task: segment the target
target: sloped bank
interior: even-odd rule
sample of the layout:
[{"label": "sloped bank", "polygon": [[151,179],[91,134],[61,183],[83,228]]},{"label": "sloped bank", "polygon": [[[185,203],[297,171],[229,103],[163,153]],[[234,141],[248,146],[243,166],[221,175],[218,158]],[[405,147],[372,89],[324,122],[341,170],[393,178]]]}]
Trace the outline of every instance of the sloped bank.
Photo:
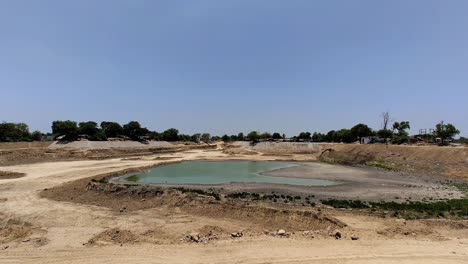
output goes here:
[{"label": "sloped bank", "polygon": [[310,208],[299,208],[287,206],[273,206],[265,204],[254,203],[232,199],[220,198],[221,195],[218,190],[200,190],[184,188],[116,184],[108,183],[107,179],[112,176],[141,171],[141,169],[133,169],[77,180],[49,189],[44,190],[40,193],[41,197],[59,201],[71,202],[105,207],[118,212],[122,212],[147,209],[158,207],[177,208],[194,215],[209,216],[214,218],[239,220],[247,222],[260,232],[265,228],[272,230],[286,228],[292,231],[297,230],[322,229],[344,227],[345,223]]}]

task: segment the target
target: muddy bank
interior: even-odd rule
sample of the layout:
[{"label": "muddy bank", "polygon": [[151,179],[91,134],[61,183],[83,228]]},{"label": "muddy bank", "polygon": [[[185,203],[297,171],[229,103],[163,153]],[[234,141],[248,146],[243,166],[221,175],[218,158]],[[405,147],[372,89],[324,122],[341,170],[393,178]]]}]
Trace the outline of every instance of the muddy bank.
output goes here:
[{"label": "muddy bank", "polygon": [[276,155],[280,156],[287,155],[292,156],[296,154],[303,154],[326,162],[349,165],[362,165],[376,167],[387,170],[415,174],[449,177],[456,178],[468,181],[468,147],[462,147],[419,146],[411,145],[353,144],[318,143],[274,142],[262,142],[252,146],[247,142],[236,142],[225,145],[225,153],[232,154],[248,154],[255,155],[259,154],[268,155]]},{"label": "muddy bank", "polygon": [[[338,165],[334,165],[318,162],[290,162],[300,166],[274,170],[261,173],[262,175],[275,177],[325,180],[335,182],[335,185],[325,186],[306,186],[265,183],[233,183],[200,185],[202,184],[182,184],[176,185],[164,184],[159,186],[172,187],[195,188],[203,190],[217,189],[226,194],[241,192],[248,192],[269,194],[273,193],[304,197],[314,195],[313,202],[318,202],[325,199],[338,199],[372,201],[393,201],[397,202],[418,201],[435,201],[449,199],[458,199],[464,197],[464,193],[455,186],[446,181],[441,181],[436,178],[424,176],[417,176],[381,170],[374,168],[361,168]],[[138,184],[126,181],[126,178],[150,168],[121,176],[110,177],[109,182],[117,184]],[[173,162],[163,162],[157,166],[170,164]]]},{"label": "muddy bank", "polygon": [[[278,205],[273,207],[269,204],[252,203],[235,200],[219,199],[219,190],[202,191],[180,188],[131,185],[123,185],[107,183],[106,178],[116,175],[116,173],[111,173],[67,183],[57,187],[43,190],[39,196],[58,201],[64,201],[105,207],[120,213],[124,213],[133,211],[160,207],[175,208],[194,215],[201,215],[206,217],[235,219],[245,221],[256,230],[286,228],[294,230],[323,229],[329,227],[343,227],[347,225],[332,217],[324,215],[312,208],[297,208]],[[131,173],[142,169],[123,171],[119,173]]]}]

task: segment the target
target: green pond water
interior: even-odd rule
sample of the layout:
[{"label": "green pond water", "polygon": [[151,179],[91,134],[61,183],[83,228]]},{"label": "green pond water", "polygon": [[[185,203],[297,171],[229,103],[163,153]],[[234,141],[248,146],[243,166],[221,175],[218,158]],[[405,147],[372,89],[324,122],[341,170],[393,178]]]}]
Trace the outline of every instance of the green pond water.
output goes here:
[{"label": "green pond water", "polygon": [[261,175],[260,173],[285,168],[297,166],[302,166],[297,164],[284,162],[264,162],[242,161],[191,161],[160,166],[151,169],[145,173],[128,177],[127,180],[133,182],[151,184],[214,184],[237,183],[262,183],[285,184],[307,186],[326,186],[335,184],[335,182],[324,180],[300,178],[288,178],[287,172],[281,177]]}]

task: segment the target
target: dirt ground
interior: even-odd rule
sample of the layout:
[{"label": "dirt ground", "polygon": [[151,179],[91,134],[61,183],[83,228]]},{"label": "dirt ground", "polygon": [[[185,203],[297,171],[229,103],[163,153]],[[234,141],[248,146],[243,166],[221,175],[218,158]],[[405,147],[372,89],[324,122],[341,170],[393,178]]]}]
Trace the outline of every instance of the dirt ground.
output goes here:
[{"label": "dirt ground", "polygon": [[[91,177],[156,165],[162,162],[200,159],[217,160],[232,159],[313,161],[318,157],[304,154],[278,155],[264,155],[258,152],[233,154],[219,149],[192,150],[171,153],[136,155],[131,157],[90,160],[54,161],[0,167],[0,171],[24,173],[25,177],[0,180],[0,263],[396,263],[466,263],[468,259],[468,221],[442,219],[409,221],[395,218],[378,217],[325,207],[303,208],[292,206],[273,206],[266,204],[232,203],[226,204],[189,194],[165,194],[160,197],[135,198],[88,192],[85,187]],[[69,193],[62,192],[66,186]]]}]

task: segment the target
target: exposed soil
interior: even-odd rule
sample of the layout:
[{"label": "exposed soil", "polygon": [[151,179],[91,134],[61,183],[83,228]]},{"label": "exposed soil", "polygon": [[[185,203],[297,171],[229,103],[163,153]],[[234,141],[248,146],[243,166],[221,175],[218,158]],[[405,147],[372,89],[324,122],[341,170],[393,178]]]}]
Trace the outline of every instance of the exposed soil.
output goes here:
[{"label": "exposed soil", "polygon": [[[0,246],[1,260],[8,263],[218,263],[393,263],[466,263],[468,256],[468,234],[467,221],[441,219],[409,221],[386,216],[376,217],[345,209],[335,209],[323,206],[304,208],[298,205],[243,201],[218,200],[211,196],[176,190],[159,193],[139,190],[133,193],[127,189],[111,192],[88,187],[92,177],[110,175],[125,171],[129,172],[164,162],[199,159],[222,160],[228,159],[279,160],[314,160],[317,156],[291,153],[287,156],[260,153],[252,155],[230,154],[212,150],[193,150],[188,152],[145,154],[130,156],[138,159],[123,160],[126,156],[109,159],[94,159],[13,165],[0,167],[0,171],[12,171],[26,174],[25,177],[0,181],[0,210],[3,214],[1,220],[15,219],[2,237],[8,237]],[[30,223],[31,230],[23,229],[21,223]],[[397,181],[406,181],[404,176]]]},{"label": "exposed soil", "polygon": [[27,174],[14,172],[4,171],[0,171],[0,180],[5,179],[12,179],[24,177]]}]

